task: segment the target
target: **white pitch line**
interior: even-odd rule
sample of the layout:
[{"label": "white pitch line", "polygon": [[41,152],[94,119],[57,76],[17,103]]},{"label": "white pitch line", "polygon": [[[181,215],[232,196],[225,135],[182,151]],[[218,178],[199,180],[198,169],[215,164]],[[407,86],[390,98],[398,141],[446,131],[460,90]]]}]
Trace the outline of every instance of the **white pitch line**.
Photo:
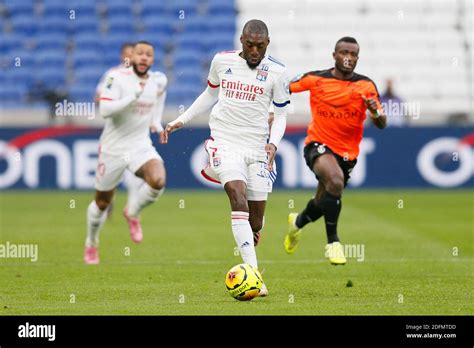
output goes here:
[{"label": "white pitch line", "polygon": [[[387,259],[379,260],[375,259],[371,260],[357,261],[356,258],[348,258],[348,262],[347,265],[356,264],[377,264],[392,263],[429,262],[465,262],[472,263],[474,262],[474,258],[463,258],[453,257],[451,258],[431,258],[395,259]],[[223,264],[228,263],[228,261],[216,260],[175,260],[151,261],[135,260],[137,261],[117,262],[110,262],[104,261],[100,263],[102,264],[110,266],[127,265],[160,265],[164,264],[189,265],[204,265]],[[0,267],[17,266],[77,266],[81,265],[81,266],[93,268],[94,266],[88,266],[83,264],[83,262],[44,262],[40,261],[35,263],[30,262],[20,263],[4,263],[0,262]],[[327,259],[311,259],[289,260],[265,260],[259,260],[259,264],[314,264],[327,263]],[[239,259],[234,261],[238,263],[242,261]]]}]

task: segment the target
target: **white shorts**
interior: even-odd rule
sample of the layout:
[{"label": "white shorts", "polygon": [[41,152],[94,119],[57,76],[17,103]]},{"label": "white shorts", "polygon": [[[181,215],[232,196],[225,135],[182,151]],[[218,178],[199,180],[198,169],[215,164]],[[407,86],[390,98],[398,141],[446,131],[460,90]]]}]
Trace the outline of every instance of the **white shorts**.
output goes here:
[{"label": "white shorts", "polygon": [[257,153],[252,150],[232,147],[225,144],[220,144],[211,138],[206,141],[204,146],[209,156],[209,160],[207,165],[200,173],[208,180],[223,186],[228,182],[238,180],[244,181],[247,185],[247,199],[254,201],[267,201],[268,193],[272,192],[273,183],[276,178],[276,167],[275,163],[272,173],[267,168],[267,164],[266,153]]},{"label": "white shorts", "polygon": [[132,173],[136,173],[145,163],[152,159],[163,161],[161,157],[153,146],[151,144],[149,147],[141,148],[129,153],[125,153],[120,155],[102,152],[99,146],[99,152],[98,163],[96,173],[96,183],[95,188],[99,191],[109,191],[117,187],[121,181],[125,170],[129,169]]}]

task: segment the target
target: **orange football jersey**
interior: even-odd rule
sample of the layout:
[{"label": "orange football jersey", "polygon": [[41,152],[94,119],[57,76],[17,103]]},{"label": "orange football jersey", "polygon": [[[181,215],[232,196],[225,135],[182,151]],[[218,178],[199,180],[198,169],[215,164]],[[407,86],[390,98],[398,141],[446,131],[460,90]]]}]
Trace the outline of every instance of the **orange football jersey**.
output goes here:
[{"label": "orange football jersey", "polygon": [[365,76],[354,73],[353,77],[349,80],[340,80],[333,76],[330,69],[326,70],[308,72],[290,83],[290,92],[295,93],[309,90],[312,119],[307,132],[305,143],[316,142],[325,144],[337,154],[350,160],[357,158],[359,151],[359,145],[363,135],[363,124],[366,117],[366,107],[362,97],[372,98],[376,101],[379,111],[382,112],[378,91],[373,81]]}]

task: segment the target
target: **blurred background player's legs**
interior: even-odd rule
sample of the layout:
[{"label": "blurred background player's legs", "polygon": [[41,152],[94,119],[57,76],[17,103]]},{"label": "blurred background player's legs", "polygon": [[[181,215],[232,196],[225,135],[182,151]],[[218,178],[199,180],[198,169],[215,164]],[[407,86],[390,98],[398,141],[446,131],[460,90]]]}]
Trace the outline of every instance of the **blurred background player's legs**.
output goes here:
[{"label": "blurred background player's legs", "polygon": [[126,206],[124,209],[124,215],[129,225],[131,237],[133,241],[137,243],[141,242],[143,238],[143,234],[139,217],[140,212],[146,207],[154,202],[160,197],[164,190],[166,178],[166,173],[163,161],[161,159],[153,158],[147,162],[136,171],[136,175],[139,177],[138,180],[134,179],[132,181],[132,188],[129,192],[128,201]]},{"label": "blurred background player's legs", "polygon": [[[126,184],[127,189],[128,201],[135,201],[137,198],[138,193],[140,188],[145,182],[143,179],[137,176],[132,172],[130,170],[126,170],[124,177],[124,180]],[[114,202],[112,201],[109,206],[107,210],[107,218],[110,219],[112,218],[114,209]]]},{"label": "blurred background player's legs", "polygon": [[127,202],[135,202],[138,198],[138,193],[141,187],[146,182],[141,178],[136,175],[136,174],[129,170],[127,170],[124,177],[124,180],[126,184],[127,188]]},{"label": "blurred background player's legs", "polygon": [[95,198],[89,205],[87,211],[87,236],[85,245],[84,258],[85,263],[90,264],[99,264],[99,258],[98,250],[99,242],[99,233],[107,217],[107,210],[113,198],[115,189],[108,191],[96,191]]}]

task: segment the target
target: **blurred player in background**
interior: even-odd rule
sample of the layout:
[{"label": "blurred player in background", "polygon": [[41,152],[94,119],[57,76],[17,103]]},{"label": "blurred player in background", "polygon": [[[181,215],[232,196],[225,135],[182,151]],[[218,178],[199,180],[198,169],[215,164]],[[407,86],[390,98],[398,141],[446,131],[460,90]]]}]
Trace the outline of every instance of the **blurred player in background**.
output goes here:
[{"label": "blurred player in background", "polygon": [[164,190],[166,175],[163,161],[153,146],[149,134],[150,125],[153,121],[153,125],[160,133],[160,141],[163,141],[163,129],[160,123],[166,95],[167,78],[163,73],[149,71],[154,59],[154,50],[152,45],[145,41],[140,41],[134,45],[132,57],[132,67],[113,70],[107,77],[100,96],[100,114],[106,121],[100,140],[98,164],[96,175],[96,192],[95,199],[90,204],[87,211],[87,235],[84,256],[84,261],[88,264],[99,264],[98,246],[99,242],[99,233],[107,216],[106,211],[112,201],[115,189],[119,184],[126,168],[145,181],[140,187],[137,194],[129,197],[124,211],[124,215],[128,223],[132,240],[137,243],[142,241],[143,235],[139,217],[141,210],[157,200]]},{"label": "blurred player in background", "polygon": [[122,45],[120,51],[120,63],[116,66],[112,67],[106,71],[99,81],[99,82],[96,88],[96,93],[95,100],[97,104],[100,104],[100,97],[103,89],[105,85],[106,78],[113,72],[125,68],[129,68],[131,65],[131,61],[133,53],[134,44],[127,42]]},{"label": "blurred player in background", "polygon": [[290,84],[291,94],[310,90],[310,101],[312,116],[312,121],[308,128],[304,151],[304,156],[307,164],[319,181],[315,197],[310,199],[306,207],[300,214],[290,213],[288,219],[288,232],[285,238],[284,245],[286,252],[290,254],[294,253],[301,235],[301,230],[307,223],[314,222],[324,215],[328,243],[325,248],[328,259],[333,265],[342,265],[346,263],[345,255],[337,234],[337,223],[342,206],[341,195],[350,177],[350,173],[356,164],[363,133],[363,124],[366,117],[366,111],[369,110],[373,123],[380,129],[385,128],[387,119],[381,106],[377,89],[373,81],[367,77],[354,72],[358,60],[359,46],[355,38],[345,37],[337,41],[333,55],[336,67],[326,70],[309,72],[293,80]]},{"label": "blurred player in background", "polygon": [[[228,196],[231,207],[232,231],[243,261],[258,269],[253,234],[262,230],[266,201],[274,180],[273,164],[278,145],[285,132],[287,111],[289,102],[288,81],[285,67],[265,52],[270,41],[266,24],[259,20],[251,20],[245,24],[240,40],[242,44],[242,51],[227,51],[216,54],[211,64],[207,88],[196,100],[185,113],[166,126],[165,133],[165,143],[170,133],[182,127],[197,115],[207,111],[213,106],[210,117],[211,138],[206,141],[206,149],[209,155],[209,165],[201,172],[205,177],[222,185]],[[272,100],[275,107],[271,136],[269,132],[268,111]],[[266,296],[268,291],[264,283],[259,296]]]},{"label": "blurred player in background", "polygon": [[394,91],[394,86],[393,80],[389,79],[386,82],[386,89],[384,93],[380,97],[380,101],[383,107],[388,120],[387,126],[394,127],[402,127],[407,126],[407,115],[403,113],[403,101]]},{"label": "blurred player in background", "polygon": [[[105,86],[105,82],[108,76],[113,72],[122,69],[130,67],[133,53],[134,43],[127,42],[122,45],[120,51],[120,64],[116,66],[112,67],[106,71],[99,81],[96,90],[95,101],[97,105],[100,105],[100,98],[103,90]],[[128,170],[124,176],[124,179],[126,183],[127,189],[128,197],[135,197],[138,193],[141,186],[145,181]],[[114,204],[112,200],[107,210],[107,216],[111,218]],[[156,123],[160,123],[160,121],[154,122],[153,119],[151,124],[150,129],[152,133],[156,133],[158,131],[153,124]],[[161,115],[155,114],[154,113],[153,117],[159,117],[159,120],[161,120]]]}]

